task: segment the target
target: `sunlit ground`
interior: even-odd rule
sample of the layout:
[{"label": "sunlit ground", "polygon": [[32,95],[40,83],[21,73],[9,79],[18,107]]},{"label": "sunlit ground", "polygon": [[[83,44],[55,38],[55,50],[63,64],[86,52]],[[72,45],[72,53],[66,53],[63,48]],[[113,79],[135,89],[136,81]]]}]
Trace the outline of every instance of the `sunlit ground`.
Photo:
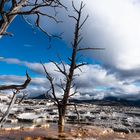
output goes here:
[{"label": "sunlit ground", "polygon": [[9,128],[1,130],[0,133],[0,140],[140,140],[140,133],[133,133],[129,134],[121,133],[114,132],[113,130],[105,128],[101,128],[90,126],[84,126],[80,127],[79,125],[67,125],[65,131],[66,132],[61,134],[59,133],[58,132],[57,126],[56,124],[53,124],[49,125],[44,125],[44,127],[38,127],[32,126],[28,128],[18,128],[16,127],[12,129]]}]

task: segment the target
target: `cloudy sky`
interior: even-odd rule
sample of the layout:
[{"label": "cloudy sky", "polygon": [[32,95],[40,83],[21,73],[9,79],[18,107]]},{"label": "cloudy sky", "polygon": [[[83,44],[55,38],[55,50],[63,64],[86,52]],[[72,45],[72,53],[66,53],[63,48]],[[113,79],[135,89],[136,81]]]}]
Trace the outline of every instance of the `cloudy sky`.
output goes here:
[{"label": "cloudy sky", "polygon": [[[84,38],[84,39],[80,46],[95,47],[101,47],[106,49],[102,51],[87,52],[83,54],[83,61],[87,61],[89,65],[83,67],[81,72],[77,70],[75,73],[78,74],[74,81],[77,86],[79,92],[75,98],[100,99],[109,96],[115,96],[115,97],[135,100],[136,99],[140,99],[140,32],[140,0],[83,0],[86,6],[83,12],[83,20],[87,13],[89,14],[89,18],[81,32]],[[57,18],[63,20],[63,23],[57,24],[47,19],[42,18],[41,21],[43,27],[49,32],[56,34],[63,32],[63,40],[53,39],[51,43],[52,47],[48,49],[49,45],[47,37],[43,33],[36,29],[34,29],[24,22],[21,17],[17,17],[8,30],[14,33],[14,37],[2,37],[0,40],[0,49],[1,47],[0,56],[0,84],[22,83],[25,78],[25,71],[28,70],[32,78],[32,82],[28,88],[28,92],[33,95],[37,95],[45,92],[49,87],[49,83],[45,77],[43,69],[39,62],[42,61],[45,65],[47,69],[55,79],[54,82],[59,83],[60,79],[63,79],[63,76],[57,72],[55,66],[48,60],[52,60],[59,63],[59,59],[57,57],[57,53],[61,57],[67,66],[67,58],[71,53],[70,43],[73,37],[73,32],[74,24],[73,20],[69,19],[68,15],[74,14],[71,5],[71,0],[66,0],[68,1],[63,3],[69,8],[67,12],[63,9],[58,9],[58,13]],[[59,96],[62,92],[56,85],[56,90]],[[74,2],[77,7],[79,6],[80,0]],[[53,11],[48,11],[52,14],[53,14]],[[32,16],[29,20],[32,22]]]}]

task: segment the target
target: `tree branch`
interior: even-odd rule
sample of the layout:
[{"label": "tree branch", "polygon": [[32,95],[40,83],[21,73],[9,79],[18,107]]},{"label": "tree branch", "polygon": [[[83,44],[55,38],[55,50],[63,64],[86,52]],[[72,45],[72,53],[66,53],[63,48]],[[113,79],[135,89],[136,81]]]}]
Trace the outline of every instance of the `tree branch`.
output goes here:
[{"label": "tree branch", "polygon": [[51,95],[49,92],[51,91],[51,87],[46,93],[46,95],[45,93],[46,98],[50,99],[57,107],[58,105],[58,104],[55,99],[51,96],[52,92]]},{"label": "tree branch", "polygon": [[87,20],[89,16],[88,14],[86,17],[79,27],[79,28],[83,28],[82,27],[85,23]]},{"label": "tree branch", "polygon": [[0,120],[0,127],[2,128],[4,124],[5,123],[7,118],[9,115],[11,109],[14,104],[14,103],[16,99],[16,95],[18,92],[19,91],[14,92],[13,90],[13,95],[11,100],[6,111],[3,115],[1,119]]},{"label": "tree branch", "polygon": [[[62,68],[55,62],[50,60],[50,62],[51,62],[57,67],[58,71],[59,72],[63,74],[67,79],[68,77],[68,73],[67,75],[66,69],[64,65],[65,64],[61,62],[61,63],[63,67],[63,71]],[[56,71],[57,71],[57,70],[56,69]]]},{"label": "tree branch", "polygon": [[25,82],[23,83],[25,84],[17,85],[4,85],[0,86],[0,90],[5,90],[14,89],[19,91],[20,90],[25,89],[28,85],[30,83],[31,79],[27,72],[26,71],[26,76],[27,78]]},{"label": "tree branch", "polygon": [[18,105],[19,104],[26,98],[28,94],[25,93],[27,92],[23,92],[22,98],[20,98],[20,100],[18,101]]},{"label": "tree branch", "polygon": [[49,73],[48,72],[44,64],[42,63],[41,63],[43,67],[46,74],[46,77],[50,83],[51,87],[50,89],[52,90],[52,94],[54,99],[57,103],[58,106],[60,103],[57,97],[56,98],[55,88],[53,83],[53,79]]},{"label": "tree branch", "polygon": [[[75,69],[79,68],[88,64],[87,62],[82,62],[84,63],[77,64],[75,67]],[[81,71],[81,70],[80,69],[80,71]]]},{"label": "tree branch", "polygon": [[74,106],[75,110],[77,115],[78,123],[80,123],[80,116],[78,111],[77,108],[76,104],[70,104],[72,103],[66,105],[69,106]]},{"label": "tree branch", "polygon": [[77,51],[82,51],[95,50],[104,50],[104,48],[96,48],[89,47],[85,48],[78,48]]},{"label": "tree branch", "polygon": [[57,84],[58,87],[63,90],[64,93],[65,91],[64,85],[61,79],[60,80],[60,84]]},{"label": "tree branch", "polygon": [[[53,9],[62,7],[66,9],[66,7],[59,1],[61,0],[31,0],[33,1],[27,0],[10,0],[12,1],[5,0],[1,0],[0,3],[0,35],[2,35],[4,34],[11,23],[17,15],[28,16],[33,15],[37,15],[37,18],[35,22],[38,22],[37,24],[36,24],[39,29],[50,37],[60,38],[60,37],[56,35],[52,35],[48,33],[39,25],[39,22],[38,20],[40,20],[39,16],[44,16],[54,20],[57,24],[58,23],[62,21],[58,21],[55,16],[47,14],[46,10],[43,11],[42,8],[51,8]],[[6,6],[7,6],[7,8],[3,8]],[[5,35],[7,35],[6,33]]]}]

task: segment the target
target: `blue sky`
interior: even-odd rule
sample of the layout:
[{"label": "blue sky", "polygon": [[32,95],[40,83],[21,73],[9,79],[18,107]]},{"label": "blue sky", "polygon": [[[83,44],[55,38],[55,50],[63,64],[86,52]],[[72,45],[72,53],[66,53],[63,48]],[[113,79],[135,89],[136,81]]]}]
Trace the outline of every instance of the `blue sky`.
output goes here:
[{"label": "blue sky", "polygon": [[[70,54],[68,50],[69,50],[65,42],[59,39],[52,39],[51,43],[52,47],[50,49],[49,47],[49,43],[48,38],[46,35],[36,28],[32,29],[21,17],[17,17],[14,21],[10,26],[8,30],[14,34],[14,36],[13,37],[5,36],[0,40],[0,48],[1,50],[0,55],[1,57],[12,58],[17,58],[23,61],[36,62],[40,62],[40,61],[44,62],[48,62],[50,58],[50,60],[58,61],[57,60],[57,54],[59,53],[63,59],[64,58]],[[6,64],[2,62],[0,64],[1,69],[0,70],[1,75],[2,74],[12,74],[23,75],[24,72],[26,68],[24,66],[20,66],[11,64]],[[60,51],[61,49],[61,53]]]},{"label": "blue sky", "polygon": [[[47,35],[42,32],[38,29],[34,27],[35,28],[33,28],[26,23],[22,18],[23,17],[17,17],[14,21],[10,26],[8,30],[8,31],[13,33],[13,37],[5,36],[0,40],[0,44],[1,50],[0,55],[1,57],[10,58],[16,58],[21,60],[22,61],[36,62],[40,63],[40,61],[45,62],[43,63],[48,62],[51,60],[56,61],[58,62],[59,60],[57,56],[58,55],[60,55],[61,59],[67,63],[68,61],[68,59],[67,59],[71,54],[71,49],[72,48],[68,47],[69,43],[67,44],[63,39],[53,38],[52,39],[52,40],[49,44],[49,41]],[[22,66],[19,67],[18,65],[8,64],[2,62],[1,61],[0,66],[3,67],[0,71],[1,74],[10,74],[23,75],[25,70],[27,69],[26,67]],[[88,61],[88,63],[99,63],[97,62],[99,61],[95,62],[93,58],[89,57],[85,57],[84,60],[84,61]],[[51,42],[51,47],[49,47],[50,45]]]},{"label": "blue sky", "polygon": [[[89,14],[89,18],[85,25],[82,29],[81,32],[84,38],[81,46],[106,48],[104,51],[97,51],[93,52],[91,51],[81,54],[85,56],[82,60],[87,62],[90,64],[82,68],[82,72],[78,71],[74,72],[81,75],[74,80],[80,90],[76,97],[87,98],[96,98],[101,99],[107,96],[112,96],[125,98],[131,99],[129,98],[135,99],[140,98],[140,73],[139,75],[140,67],[140,38],[139,40],[140,32],[140,0],[92,0],[84,0],[86,6],[82,18],[84,18],[86,14]],[[73,14],[73,11],[71,7],[71,0],[63,3],[69,7],[68,12],[64,12],[63,9],[59,9],[58,17],[64,21],[61,25],[57,25],[45,19],[41,20],[43,28],[50,32],[57,34],[64,31],[63,40],[57,39],[52,39],[52,47],[48,49],[49,45],[47,36],[36,28],[33,30],[21,17],[17,16],[13,23],[9,26],[8,31],[13,33],[14,37],[3,36],[5,37],[0,38],[0,78],[1,84],[21,83],[26,78],[24,77],[26,69],[28,70],[32,78],[32,82],[28,89],[30,94],[43,93],[49,88],[48,81],[45,79],[44,72],[40,63],[41,60],[48,70],[55,78],[56,83],[63,79],[63,76],[55,71],[56,69],[53,64],[49,62],[49,59],[58,62],[57,54],[59,54],[61,58],[65,63],[66,67],[68,62],[67,58],[71,53],[70,42],[72,41],[74,24],[72,20],[68,18],[68,14]],[[62,91],[57,87],[56,89],[59,95]],[[74,2],[78,7],[80,0]]]}]

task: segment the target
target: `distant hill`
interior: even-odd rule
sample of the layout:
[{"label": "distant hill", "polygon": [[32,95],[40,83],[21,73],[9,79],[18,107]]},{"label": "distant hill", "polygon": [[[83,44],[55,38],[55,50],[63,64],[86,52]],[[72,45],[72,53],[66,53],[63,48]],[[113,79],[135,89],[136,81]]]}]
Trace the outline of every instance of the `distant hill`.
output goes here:
[{"label": "distant hill", "polygon": [[[101,105],[106,106],[104,105],[115,106],[133,106],[140,107],[140,100],[134,100],[136,101],[132,100],[128,100],[121,98],[114,97],[110,96],[111,97],[105,97],[104,99],[100,100],[94,99],[90,99],[86,100],[85,98],[85,100],[77,99],[71,99],[70,102],[73,102],[78,104],[79,103],[84,103],[88,104],[88,103],[97,105]],[[41,95],[34,97],[30,97],[30,99],[46,99],[46,98],[45,94],[41,94]]]},{"label": "distant hill", "polygon": [[97,105],[101,105],[106,106],[104,105],[115,106],[131,106],[140,107],[140,100],[137,100],[133,101],[135,100],[130,100],[122,99],[114,97],[107,97],[101,100],[89,99],[91,100],[82,100],[72,99],[71,102],[80,103],[88,103]]},{"label": "distant hill", "polygon": [[47,99],[45,95],[46,94],[42,94],[34,97],[29,97],[29,99]]}]

